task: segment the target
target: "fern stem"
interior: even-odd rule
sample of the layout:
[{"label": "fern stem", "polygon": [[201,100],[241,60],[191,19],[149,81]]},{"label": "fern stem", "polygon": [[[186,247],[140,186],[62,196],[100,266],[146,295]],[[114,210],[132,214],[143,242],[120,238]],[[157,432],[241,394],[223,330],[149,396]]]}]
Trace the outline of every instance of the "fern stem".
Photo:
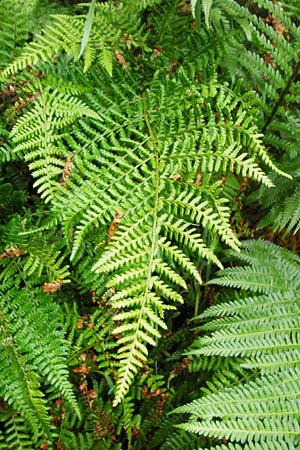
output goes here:
[{"label": "fern stem", "polygon": [[[139,306],[139,314],[136,319],[136,331],[133,340],[129,343],[127,352],[129,356],[127,358],[127,363],[125,371],[122,375],[122,379],[118,386],[114,401],[112,406],[117,406],[127,392],[129,383],[132,378],[133,365],[132,361],[134,360],[135,354],[138,348],[139,332],[143,327],[142,322],[146,313],[146,309],[153,286],[154,259],[157,253],[157,245],[159,225],[158,219],[160,184],[160,169],[159,165],[160,161],[157,145],[157,139],[155,134],[153,131],[147,112],[147,107],[146,96],[143,94],[143,103],[144,111],[143,116],[150,135],[153,146],[155,170],[154,183],[155,183],[153,196],[154,200],[153,213],[153,220],[151,234],[151,246],[149,250],[149,259],[147,271],[147,280],[142,299]],[[142,356],[146,361],[147,355],[146,351]]]},{"label": "fern stem", "polygon": [[[196,292],[195,296],[194,317],[198,316],[199,312],[201,293],[202,291],[202,296],[204,303],[206,298],[207,292],[207,285],[204,286],[204,289],[201,289],[201,286],[195,280],[194,284]],[[209,248],[211,248],[214,252],[216,245],[216,238],[210,236],[207,226],[206,228],[205,226],[203,234],[203,238],[204,242],[207,242]],[[208,261],[205,266],[205,282],[209,281],[212,265],[210,261]],[[201,271],[201,267],[199,263],[199,272]],[[201,273],[201,277],[202,279],[202,275]],[[210,241],[213,240],[213,242]],[[207,306],[206,304],[205,307]]]},{"label": "fern stem", "polygon": [[194,284],[195,292],[196,290],[195,297],[194,315],[195,318],[199,313],[199,309],[201,294],[200,285],[195,280]]},{"label": "fern stem", "polygon": [[159,151],[155,150],[157,144],[157,140],[155,135],[152,129],[147,112],[147,108],[146,99],[143,95],[144,115],[144,119],[150,134],[154,149],[155,153],[155,177],[154,210],[154,218],[152,230],[152,239],[149,265],[147,279],[147,285],[146,285],[144,305],[146,300],[147,295],[150,291],[152,282],[150,283],[151,278],[153,271],[153,265],[154,257],[157,251],[156,242],[158,237],[157,232],[159,226],[158,223],[158,218],[157,214],[159,206],[159,181],[160,177],[159,168],[159,157],[158,152]]},{"label": "fern stem", "polygon": [[297,75],[300,68],[300,61],[298,61],[292,73],[280,95],[278,100],[274,106],[269,117],[267,119],[262,129],[262,133],[265,133],[266,129],[274,118],[277,111],[279,107],[280,107],[285,96],[287,94],[292,83],[295,79]]}]

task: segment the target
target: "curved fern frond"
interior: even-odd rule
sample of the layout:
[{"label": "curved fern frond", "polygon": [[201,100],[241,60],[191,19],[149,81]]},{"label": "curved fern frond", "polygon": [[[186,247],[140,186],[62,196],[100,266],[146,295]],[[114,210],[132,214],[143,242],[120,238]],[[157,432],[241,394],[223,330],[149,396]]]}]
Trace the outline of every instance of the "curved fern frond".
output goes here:
[{"label": "curved fern frond", "polygon": [[[147,94],[140,96],[132,93],[131,89],[124,85],[124,93],[112,83],[110,96],[105,96],[100,90],[90,97],[102,120],[86,125],[82,123],[84,131],[93,138],[93,144],[86,143],[84,154],[86,158],[83,166],[80,153],[74,156],[74,165],[80,169],[82,179],[76,177],[76,170],[66,193],[70,207],[66,217],[66,234],[75,226],[72,259],[76,261],[85,236],[94,227],[106,224],[109,217],[111,223],[108,233],[108,240],[99,259],[92,269],[102,274],[115,272],[108,284],[119,292],[110,301],[119,312],[114,319],[122,323],[115,331],[121,335],[120,368],[116,403],[124,396],[137,369],[147,357],[147,350],[143,342],[154,345],[156,340],[160,336],[158,328],[164,326],[163,313],[174,306],[163,303],[161,297],[173,302],[182,301],[181,296],[174,290],[173,283],[183,285],[185,280],[177,273],[179,268],[201,282],[198,270],[190,258],[194,254],[221,266],[199,234],[198,225],[213,231],[228,245],[237,250],[239,244],[229,225],[230,212],[217,184],[212,187],[209,183],[210,177],[204,178],[200,187],[195,184],[197,173],[223,173],[235,169],[261,182],[269,183],[253,160],[240,151],[246,145],[254,154],[264,154],[264,150],[249,117],[242,113],[240,102],[228,88],[215,86],[194,88],[183,72],[176,81],[166,80],[163,84],[157,74]],[[173,109],[180,100],[184,85],[196,101],[194,109],[185,113]],[[109,106],[109,110],[97,107],[97,103]],[[163,279],[159,280],[156,275],[163,273]],[[77,133],[77,140],[84,137]],[[204,106],[206,96],[208,103]],[[216,192],[221,194],[217,199]]]}]

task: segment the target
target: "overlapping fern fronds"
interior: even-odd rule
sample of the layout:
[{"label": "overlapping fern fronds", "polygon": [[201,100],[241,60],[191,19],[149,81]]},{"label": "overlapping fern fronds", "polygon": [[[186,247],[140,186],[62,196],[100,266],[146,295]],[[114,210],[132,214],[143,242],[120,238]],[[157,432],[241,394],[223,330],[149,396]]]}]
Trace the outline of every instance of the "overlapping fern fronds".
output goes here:
[{"label": "overlapping fern fronds", "polygon": [[[263,146],[252,117],[253,94],[242,95],[214,82],[196,85],[183,70],[173,79],[157,71],[149,88],[143,95],[133,89],[129,74],[127,83],[122,72],[120,84],[91,75],[94,85],[93,94],[84,88],[80,100],[73,96],[46,88],[33,106],[18,122],[11,133],[16,146],[13,152],[20,152],[29,165],[41,196],[55,208],[55,214],[62,219],[66,237],[71,247],[71,260],[81,263],[86,247],[95,245],[94,233],[105,238],[94,251],[99,255],[91,270],[109,278],[106,286],[117,291],[110,301],[117,312],[115,333],[120,336],[120,367],[116,403],[125,395],[138,368],[146,360],[148,352],[146,344],[155,345],[160,336],[159,328],[165,328],[164,314],[184,300],[179,292],[186,288],[186,274],[202,283],[196,262],[205,259],[221,267],[220,263],[200,235],[205,228],[232,249],[238,250],[239,243],[229,224],[230,211],[223,196],[221,177],[229,172],[243,175],[267,186],[273,185],[258,164],[259,160],[283,175],[273,164]],[[68,163],[68,175],[63,178]],[[103,82],[107,89],[103,93]]]},{"label": "overlapping fern fronds", "polygon": [[30,20],[34,4],[34,1],[28,1],[25,5],[23,0],[9,0],[5,2],[1,2],[0,9],[0,13],[2,20],[0,35],[0,67],[1,69],[11,63],[15,57],[19,54],[29,36],[30,28]]},{"label": "overlapping fern fronds", "polygon": [[61,308],[53,302],[51,295],[43,293],[41,289],[27,291],[23,289],[22,295],[17,289],[12,289],[5,294],[2,294],[0,299],[1,315],[1,396],[9,409],[11,421],[17,412],[21,417],[23,422],[21,429],[26,424],[34,442],[41,438],[47,439],[51,436],[50,411],[50,406],[45,398],[45,386],[52,387],[57,395],[62,395],[79,416],[80,414],[71,384],[68,378],[68,371],[65,361],[68,350],[67,343],[64,338]]},{"label": "overlapping fern fronds", "polygon": [[[6,0],[1,2],[0,9],[0,14],[2,20],[0,34],[0,66],[1,70],[9,66],[24,51],[24,47],[32,35],[39,32],[42,26],[46,25],[49,19],[48,15],[52,12],[57,14],[60,12],[66,11],[66,7],[56,1],[50,2],[41,2],[34,0]],[[25,69],[27,64],[22,68]]]},{"label": "overlapping fern fronds", "polygon": [[11,137],[15,145],[13,152],[20,153],[25,155],[25,161],[30,162],[29,167],[34,178],[38,178],[34,184],[41,196],[47,202],[54,199],[59,179],[63,172],[66,161],[70,155],[62,143],[65,129],[77,119],[85,115],[91,117],[98,118],[98,115],[84,104],[83,102],[67,93],[45,88],[42,93],[37,93],[38,98],[35,102],[34,108],[22,116],[17,122],[12,132]]},{"label": "overlapping fern fronds", "polygon": [[[226,174],[235,177],[237,194],[241,174],[268,188],[274,185],[266,170],[273,170],[281,183],[284,170],[277,169],[262,142],[279,149],[283,142],[294,152],[296,142],[286,137],[287,129],[294,119],[289,117],[283,126],[272,124],[273,105],[284,91],[297,63],[295,46],[300,32],[279,4],[262,0],[249,7],[236,1],[203,2],[204,20],[196,32],[187,2],[147,0],[140,2],[97,2],[92,28],[84,49],[83,62],[78,61],[85,19],[86,6],[79,6],[77,16],[55,15],[48,26],[1,75],[6,79],[21,70],[39,80],[31,83],[32,100],[16,113],[21,117],[1,141],[6,147],[2,161],[9,162],[17,156],[27,164],[34,181],[16,209],[11,208],[12,201],[3,202],[5,211],[23,214],[9,219],[6,229],[13,232],[15,221],[28,224],[20,233],[6,235],[1,244],[4,354],[14,363],[8,367],[7,359],[2,360],[5,407],[0,416],[6,441],[25,449],[28,443],[37,447],[50,435],[55,444],[72,448],[122,448],[109,437],[101,442],[100,409],[110,412],[116,423],[122,402],[136,374],[146,367],[149,347],[157,344],[169,318],[168,312],[184,301],[191,279],[196,286],[202,282],[200,273],[206,262],[223,267],[210,245],[210,236],[217,246],[220,242],[238,252],[240,243],[230,225],[231,212],[226,193]],[[251,387],[232,376],[238,385],[205,397],[186,409],[200,414],[174,436],[169,435],[164,447],[183,445],[190,447],[188,429],[218,438],[232,438],[251,449],[255,445],[254,428],[261,446],[270,449],[296,446],[298,397],[292,398],[298,387],[298,313],[294,286],[298,287],[298,259],[268,246],[250,244],[249,250],[242,252],[240,260],[251,265],[226,272],[228,279],[219,282],[255,292],[252,296],[229,305],[233,312],[211,310],[214,320],[200,329],[213,334],[199,341],[200,349],[196,356],[205,354],[204,367],[212,354],[219,364],[222,357],[237,357],[244,371],[253,379]],[[90,313],[87,329],[73,339],[82,324],[66,303],[64,313],[47,292],[53,292],[67,282],[70,276],[74,287],[74,302],[84,309],[88,291],[109,294],[103,301],[110,314]],[[79,403],[85,411],[86,423],[75,424],[74,411],[79,412],[68,378],[66,355],[74,343],[75,350],[68,355],[72,362],[91,356],[95,369],[87,384],[81,367],[77,372],[81,395]],[[55,393],[64,397],[68,402],[67,421],[52,435],[51,410]],[[129,397],[123,404],[123,418],[119,420],[118,431],[134,441],[130,421],[140,424]],[[115,409],[100,398],[109,384],[110,393],[115,390]],[[230,89],[224,80],[229,72],[233,80],[244,78],[243,86]],[[299,95],[296,82],[287,93],[293,102]],[[104,388],[95,388],[94,377],[105,377]],[[238,398],[249,408],[249,416],[239,409]],[[279,386],[276,400],[270,399],[274,383]],[[216,381],[218,389],[228,372],[224,371]],[[95,392],[88,398],[88,384],[93,381]],[[11,386],[12,367],[17,375],[16,385]],[[271,136],[263,137],[259,129],[270,130]],[[4,60],[6,66],[19,50]],[[66,332],[70,334],[68,344],[63,340]],[[279,108],[282,119],[286,108]]]},{"label": "overlapping fern fronds", "polygon": [[293,181],[284,183],[273,174],[271,176],[276,187],[270,191],[263,188],[251,196],[260,202],[262,209],[268,213],[261,221],[261,226],[270,226],[275,230],[296,233],[299,229],[300,218],[299,203],[299,175],[297,171],[297,163],[299,156],[299,115],[298,111],[299,97],[299,50],[300,28],[297,14],[298,8],[294,2],[276,2],[268,0],[261,0],[254,2],[242,3],[235,0],[224,1],[214,0],[209,10],[209,29],[202,20],[198,32],[203,42],[201,55],[202,66],[207,66],[210,60],[217,60],[224,71],[229,73],[233,81],[242,77],[248,89],[255,88],[260,103],[258,117],[260,127],[264,134],[264,144],[268,146],[275,157],[280,157],[278,165],[293,177]]},{"label": "overlapping fern fronds", "polygon": [[[216,0],[211,5],[209,16],[210,28],[205,27],[203,22],[199,30],[202,39],[208,39],[213,40],[215,45],[210,47],[209,52],[218,52],[214,57],[220,58],[220,65],[229,72],[233,79],[243,78],[246,82],[248,88],[253,87],[260,91],[262,96],[276,102],[281,90],[285,87],[286,81],[292,73],[294,65],[297,60],[297,49],[300,33],[299,27],[287,13],[288,5],[284,2],[278,4],[268,0],[259,0],[253,4],[243,4],[235,0],[224,1]],[[272,109],[273,105],[261,102],[261,106],[265,111]],[[229,30],[235,30],[230,35]],[[205,58],[204,54],[200,56]]]},{"label": "overlapping fern fronds", "polygon": [[275,174],[270,175],[276,187],[269,191],[261,189],[256,193],[251,196],[260,202],[262,209],[266,214],[260,221],[260,227],[271,226],[274,230],[284,231],[286,233],[295,233],[299,230],[300,224],[299,195],[299,172],[298,163],[299,153],[300,123],[298,109],[299,94],[296,95],[288,94],[284,100],[284,105],[289,105],[290,111],[286,112],[282,106],[277,112],[275,120],[269,125],[265,138],[266,143],[273,146],[280,155],[279,163],[281,168],[292,176],[294,180],[279,180]]},{"label": "overlapping fern fronds", "polygon": [[179,426],[183,429],[208,436],[229,439],[234,442],[249,443],[249,449],[258,445],[265,449],[282,448],[297,448],[300,436],[299,417],[300,369],[299,322],[299,296],[298,292],[300,268],[299,257],[286,250],[265,241],[246,241],[240,254],[234,258],[246,265],[224,269],[213,282],[218,285],[235,287],[258,295],[249,296],[243,295],[239,299],[213,306],[200,315],[199,319],[211,318],[211,321],[199,328],[209,334],[198,339],[196,347],[191,351],[190,355],[219,355],[223,357],[237,357],[241,366],[249,370],[249,380],[236,385],[202,397],[185,406],[179,407],[175,412],[190,414],[190,421]]},{"label": "overlapping fern fronds", "polygon": [[[120,335],[120,367],[116,404],[127,391],[137,369],[147,357],[147,344],[155,345],[160,335],[159,328],[164,327],[164,312],[175,307],[172,302],[183,302],[179,291],[186,288],[185,274],[189,274],[201,283],[200,275],[191,258],[203,258],[220,266],[218,260],[202,239],[198,227],[209,230],[234,249],[238,249],[238,242],[229,225],[230,211],[222,194],[221,176],[229,171],[235,171],[267,185],[272,185],[256,161],[260,158],[267,165],[273,165],[261,144],[260,137],[247,111],[252,101],[250,96],[241,97],[226,87],[214,83],[198,87],[190,82],[184,71],[175,80],[163,79],[159,73],[155,77],[149,90],[141,96],[123,81],[122,89],[113,82],[105,94],[99,89],[86,96],[86,103],[92,105],[102,119],[91,122],[81,120],[81,127],[74,132],[75,139],[68,141],[74,150],[73,172],[60,199],[62,206],[67,202],[69,206],[64,219],[66,236],[71,238],[73,262],[80,261],[90,232],[105,227],[108,232],[106,239],[99,247],[100,256],[92,269],[101,274],[110,274],[107,286],[117,291],[110,301],[117,312],[115,333]],[[193,107],[178,109],[177,104],[184,105],[186,93],[193,99]],[[196,180],[202,173],[201,182]]]},{"label": "overlapping fern fronds", "polygon": [[52,430],[50,412],[51,402],[44,396],[48,388],[54,395],[64,397],[72,409],[80,416],[80,413],[69,378],[66,358],[69,352],[68,344],[64,337],[63,317],[61,308],[54,302],[51,294],[61,287],[69,275],[68,268],[64,263],[59,244],[54,242],[57,238],[50,242],[50,236],[32,235],[21,235],[23,221],[16,215],[5,225],[0,227],[0,278],[1,282],[0,295],[0,339],[1,353],[0,357],[1,373],[0,379],[1,390],[0,395],[3,400],[1,407],[1,418],[6,417],[7,421],[4,428],[5,442],[19,442],[19,448],[29,448],[26,443],[36,443],[40,440],[52,440]]},{"label": "overlapping fern fronds", "polygon": [[[112,76],[114,53],[117,48],[123,47],[123,51],[132,47],[148,48],[145,42],[148,35],[146,28],[142,21],[142,10],[147,6],[145,2],[135,3],[124,1],[116,5],[105,3],[97,3],[91,27],[90,33],[83,49],[84,73],[93,63],[97,63],[106,70],[108,74]],[[5,76],[20,70],[24,70],[28,65],[34,66],[43,61],[49,61],[59,55],[66,55],[68,59],[78,60],[86,17],[84,9],[82,14],[73,15],[61,14],[53,14],[50,22],[36,40],[29,43],[21,55],[6,68],[4,72]],[[150,5],[155,4],[157,0],[146,2]]]},{"label": "overlapping fern fronds", "polygon": [[[2,271],[1,278],[3,284],[0,288],[13,279],[15,286],[23,285],[25,281],[27,287],[40,285],[41,289],[43,283],[52,282],[68,283],[70,273],[63,252],[61,251],[62,241],[58,236],[50,233],[46,236],[37,231],[30,229],[30,233],[26,232],[26,226],[19,216],[15,215],[6,225],[0,227],[1,236],[0,243],[1,254],[0,255],[0,267]],[[30,227],[29,222],[27,224],[27,232]],[[5,292],[4,286],[2,291]]]}]

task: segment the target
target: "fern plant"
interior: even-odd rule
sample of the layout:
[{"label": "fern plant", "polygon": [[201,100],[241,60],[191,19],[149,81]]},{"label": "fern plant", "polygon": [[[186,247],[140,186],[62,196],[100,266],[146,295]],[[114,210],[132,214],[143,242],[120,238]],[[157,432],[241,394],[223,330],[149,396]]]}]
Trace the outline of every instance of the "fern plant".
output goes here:
[{"label": "fern plant", "polygon": [[[238,249],[238,240],[229,225],[230,211],[222,194],[221,176],[232,171],[269,186],[273,185],[256,162],[260,160],[279,174],[264,148],[252,117],[253,95],[234,91],[214,80],[205,84],[200,84],[181,69],[174,78],[157,71],[143,94],[131,88],[135,85],[129,73],[127,82],[123,73],[116,74],[113,84],[106,75],[90,74],[93,84],[93,94],[85,87],[81,93],[82,101],[57,90],[41,89],[34,106],[18,120],[12,131],[13,152],[23,156],[36,180],[34,185],[46,202],[51,202],[56,216],[62,224],[71,249],[70,259],[75,263],[81,263],[86,246],[94,245],[94,238],[89,244],[88,237],[93,228],[102,237],[104,229],[108,230],[107,238],[100,246],[99,255],[90,269],[107,278],[106,287],[116,290],[110,301],[117,312],[115,334],[120,336],[119,367],[115,405],[119,403],[126,393],[138,368],[146,361],[148,353],[146,344],[155,345],[160,336],[159,328],[165,328],[164,313],[183,301],[180,290],[186,289],[185,273],[201,283],[198,267],[191,259],[205,259],[222,267],[220,262],[201,237],[201,229],[212,233],[234,249]],[[45,36],[44,50],[36,52],[33,47],[3,73],[6,74],[40,58],[47,59],[54,52]],[[84,115],[92,120],[77,120]],[[69,43],[68,33],[63,31]],[[70,35],[76,34],[72,27]],[[182,108],[175,110],[180,103]],[[196,178],[203,174],[202,180]],[[118,84],[118,75],[122,84]]]},{"label": "fern plant", "polygon": [[[191,255],[213,262],[221,267],[221,263],[207,246],[198,231],[199,224],[236,250],[239,242],[229,226],[230,211],[222,194],[222,187],[217,176],[233,171],[270,186],[270,181],[254,160],[259,157],[267,165],[274,167],[262,145],[250,113],[252,98],[248,95],[242,96],[215,82],[198,87],[191,82],[184,71],[173,80],[166,78],[163,84],[161,74],[156,74],[146,94],[137,94],[123,81],[123,92],[113,83],[106,95],[94,88],[93,95],[86,93],[86,105],[73,99],[63,110],[62,96],[57,98],[45,117],[39,113],[42,104],[48,97],[38,99],[36,106],[18,121],[12,132],[13,141],[18,144],[13,151],[23,153],[36,179],[35,185],[47,202],[52,200],[56,214],[62,217],[62,222],[72,249],[70,257],[72,261],[79,262],[88,243],[87,238],[92,228],[109,227],[107,238],[92,269],[101,274],[111,274],[106,286],[118,290],[110,301],[117,312],[115,334],[121,334],[120,366],[116,404],[125,395],[137,369],[147,358],[146,344],[155,344],[160,335],[159,328],[164,326],[164,311],[174,308],[169,302],[183,302],[182,296],[175,287],[186,288],[183,272],[192,276],[201,284],[201,279],[197,267],[191,260]],[[64,126],[74,120],[77,114],[74,105],[78,105],[78,111],[91,117],[92,121],[82,121],[64,136]],[[72,148],[72,173],[67,182],[67,190],[58,175],[63,175],[65,161],[71,153],[66,144]],[[175,105],[183,103],[188,92],[194,106],[175,111]],[[197,175],[204,171],[202,185],[197,185]],[[53,135],[51,127],[61,128],[62,132]],[[69,109],[72,105],[73,109],[69,120]],[[53,120],[53,114],[59,115],[57,120]],[[65,203],[71,206],[65,211]],[[48,126],[50,116],[52,126]]]},{"label": "fern plant", "polygon": [[299,257],[289,251],[266,241],[244,241],[241,254],[230,254],[242,265],[228,268],[218,273],[218,278],[208,282],[221,286],[230,286],[241,290],[239,297],[228,302],[221,303],[206,310],[197,319],[212,319],[197,329],[207,334],[195,342],[189,355],[218,356],[225,358],[238,358],[239,364],[249,372],[245,379],[230,387],[209,393],[187,405],[177,408],[174,412],[190,414],[189,421],[178,426],[186,430],[220,439],[225,438],[234,442],[249,443],[247,448],[298,448],[300,435],[299,422],[299,303],[298,299]]},{"label": "fern plant", "polygon": [[[292,184],[291,176],[295,176],[286,163],[277,168],[274,162],[283,143],[295,151],[295,137],[285,133],[297,116],[297,20],[290,17],[297,3],[146,0],[142,1],[91,2],[63,8],[54,1],[24,1],[26,13],[10,17],[10,0],[2,4],[4,37],[19,23],[22,36],[7,46],[15,49],[7,50],[1,61],[0,192],[6,198],[0,201],[1,332],[3,355],[0,366],[2,368],[0,448],[104,449],[129,450],[132,445],[136,448],[191,448],[217,445],[214,438],[197,436],[182,428],[172,432],[176,418],[165,414],[181,402],[195,399],[195,380],[202,385],[203,393],[222,391],[222,383],[233,390],[232,396],[248,398],[242,381],[246,375],[257,385],[260,372],[270,391],[272,382],[279,380],[275,362],[285,357],[286,375],[290,376],[293,357],[285,347],[282,352],[270,351],[275,370],[262,372],[271,363],[263,358],[258,364],[256,355],[234,355],[235,361],[225,361],[221,353],[201,360],[195,354],[193,362],[182,361],[181,349],[192,339],[187,333],[172,333],[178,327],[185,327],[185,318],[211,301],[208,284],[203,291],[202,280],[207,280],[215,267],[223,268],[223,247],[239,251],[240,244],[232,215],[240,210],[241,185],[254,180],[255,186],[275,192],[274,184]],[[272,277],[275,286],[297,286],[297,271],[292,260],[288,272],[292,278]],[[293,439],[280,438],[279,435],[258,443],[270,447],[294,445]],[[285,324],[278,332],[287,348],[290,344],[283,332],[295,323],[284,312]],[[265,405],[261,420],[261,436],[269,424]],[[282,396],[291,394],[292,385],[283,384]],[[289,403],[281,399],[275,405],[275,413]],[[228,333],[238,327],[228,317]],[[212,369],[213,373],[205,391],[203,384]],[[243,272],[245,286],[254,280]],[[27,34],[27,24],[34,20],[35,26]],[[243,445],[244,434],[232,449]],[[271,263],[275,274],[279,257]],[[271,293],[262,291],[263,302]],[[257,444],[248,441],[248,449]],[[221,412],[234,415],[236,410]]]},{"label": "fern plant", "polygon": [[260,221],[260,228],[271,226],[274,231],[283,231],[287,234],[293,232],[295,235],[299,230],[300,224],[299,197],[299,173],[297,165],[298,155],[299,127],[299,115],[297,109],[297,104],[292,103],[293,100],[298,101],[293,95],[286,95],[285,103],[291,101],[290,110],[288,114],[281,110],[277,115],[277,120],[272,123],[269,127],[266,139],[273,142],[274,147],[281,152],[279,161],[280,167],[293,176],[293,180],[278,182],[276,174],[270,174],[276,188],[269,192],[262,189],[250,197],[249,201],[259,202],[265,214]]}]

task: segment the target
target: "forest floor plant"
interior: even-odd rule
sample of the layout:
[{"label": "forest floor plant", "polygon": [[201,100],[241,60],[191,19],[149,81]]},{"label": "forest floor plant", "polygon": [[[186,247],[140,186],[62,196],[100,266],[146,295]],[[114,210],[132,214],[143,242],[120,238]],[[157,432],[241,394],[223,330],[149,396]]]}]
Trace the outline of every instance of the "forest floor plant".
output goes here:
[{"label": "forest floor plant", "polygon": [[[241,241],[259,232],[260,227],[298,233],[300,220],[299,195],[299,68],[300,10],[298,0],[278,2],[267,0],[167,0],[70,2],[54,0],[3,0],[0,5],[0,81],[1,85],[0,156],[0,448],[7,450],[37,449],[80,450],[269,449],[299,449],[299,301],[298,296],[299,256],[265,241]],[[212,321],[197,328],[190,319],[200,313],[199,319],[213,317]],[[253,209],[259,210],[254,221],[249,214]],[[225,268],[238,260],[242,266]],[[231,257],[224,256],[230,247]]]}]

